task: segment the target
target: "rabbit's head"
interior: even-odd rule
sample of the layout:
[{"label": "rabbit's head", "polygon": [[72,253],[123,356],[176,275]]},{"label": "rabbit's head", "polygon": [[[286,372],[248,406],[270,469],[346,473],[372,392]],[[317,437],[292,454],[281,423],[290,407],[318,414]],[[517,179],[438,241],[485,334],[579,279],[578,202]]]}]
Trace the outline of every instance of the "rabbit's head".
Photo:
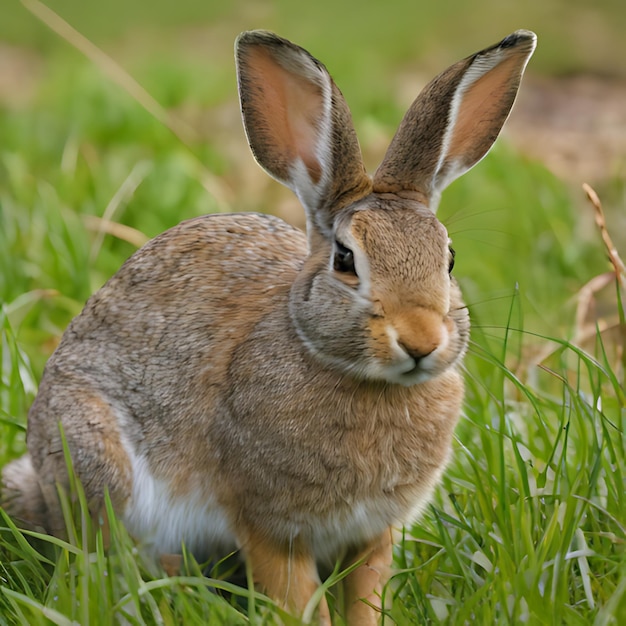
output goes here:
[{"label": "rabbit's head", "polygon": [[366,173],[347,104],[323,65],[299,47],[266,31],[254,31],[241,34],[236,49],[241,108],[249,143],[260,166],[296,193],[306,210],[309,254],[291,292],[290,313],[297,332],[309,351],[326,364],[358,378],[410,385],[436,377],[461,360],[469,340],[469,318],[456,282],[451,275],[454,257],[446,229],[434,216],[441,190],[478,162],[490,149],[513,105],[524,68],[535,47],[535,34],[519,30],[499,43],[450,67],[427,85],[406,114],[378,170],[371,179]]}]

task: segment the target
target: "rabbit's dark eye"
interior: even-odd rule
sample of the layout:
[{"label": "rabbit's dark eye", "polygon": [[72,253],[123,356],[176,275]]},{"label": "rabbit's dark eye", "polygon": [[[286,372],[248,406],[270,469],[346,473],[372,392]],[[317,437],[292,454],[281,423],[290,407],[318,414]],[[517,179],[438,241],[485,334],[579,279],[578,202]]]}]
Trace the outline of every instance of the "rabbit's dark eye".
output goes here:
[{"label": "rabbit's dark eye", "polygon": [[448,272],[451,273],[454,267],[455,261],[455,251],[453,248],[449,248],[449,252],[450,252]]},{"label": "rabbit's dark eye", "polygon": [[333,267],[335,271],[343,273],[350,273],[356,275],[353,252],[338,241],[335,241],[333,260]]}]

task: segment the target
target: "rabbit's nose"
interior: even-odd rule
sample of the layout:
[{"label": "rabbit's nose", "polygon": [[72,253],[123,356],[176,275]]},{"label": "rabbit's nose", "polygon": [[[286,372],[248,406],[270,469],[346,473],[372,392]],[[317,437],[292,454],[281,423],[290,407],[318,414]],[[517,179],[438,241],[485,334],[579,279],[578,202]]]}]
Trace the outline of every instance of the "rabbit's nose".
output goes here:
[{"label": "rabbit's nose", "polygon": [[402,310],[393,320],[393,326],[396,333],[396,341],[403,351],[415,360],[416,364],[423,360],[437,350],[443,349],[447,343],[449,334],[448,330],[440,315],[435,311],[422,307],[414,307]]},{"label": "rabbit's nose", "polygon": [[433,346],[428,348],[419,347],[414,347],[410,346],[403,342],[399,342],[400,347],[414,360],[417,366],[420,362],[420,361],[434,352],[437,346]]}]

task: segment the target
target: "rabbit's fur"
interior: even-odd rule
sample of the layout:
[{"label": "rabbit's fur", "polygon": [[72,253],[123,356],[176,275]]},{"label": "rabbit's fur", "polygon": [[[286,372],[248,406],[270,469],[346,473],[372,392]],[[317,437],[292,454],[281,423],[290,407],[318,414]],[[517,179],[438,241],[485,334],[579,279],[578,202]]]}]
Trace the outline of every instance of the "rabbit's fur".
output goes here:
[{"label": "rabbit's fur", "polygon": [[[182,542],[200,557],[241,549],[259,587],[294,613],[301,616],[319,581],[317,566],[364,561],[345,581],[346,616],[352,625],[376,622],[376,607],[391,564],[392,528],[415,520],[444,469],[463,397],[461,362],[469,340],[469,318],[451,268],[453,258],[446,230],[433,213],[442,188],[485,156],[508,114],[536,37],[527,31],[517,31],[499,44],[457,63],[430,83],[411,107],[373,179],[365,173],[347,105],[323,66],[302,49],[268,32],[243,33],[237,41],[237,64],[243,118],[251,148],[262,167],[296,192],[307,212],[307,236],[274,217],[258,214],[212,215],[185,221],[146,244],[88,301],[82,313],[73,320],[48,363],[28,421],[28,454],[4,468],[4,506],[18,518],[61,534],[64,524],[57,497],[57,483],[68,483],[59,423],[94,515],[101,515],[105,488],[130,533],[159,554],[179,551]],[[322,599],[319,620],[329,624],[328,607]]]}]

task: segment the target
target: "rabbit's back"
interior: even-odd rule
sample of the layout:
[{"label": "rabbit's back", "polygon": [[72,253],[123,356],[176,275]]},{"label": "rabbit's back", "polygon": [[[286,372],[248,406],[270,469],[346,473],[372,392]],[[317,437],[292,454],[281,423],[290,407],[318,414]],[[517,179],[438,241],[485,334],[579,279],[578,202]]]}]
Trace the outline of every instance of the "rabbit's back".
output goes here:
[{"label": "rabbit's back", "polygon": [[215,387],[224,381],[233,347],[253,328],[257,320],[276,308],[277,301],[287,301],[289,288],[306,255],[306,239],[302,233],[273,217],[256,214],[240,214],[225,216],[217,214],[186,221],[151,241],[128,260],[123,266],[87,303],[82,313],[73,320],[46,368],[45,378],[78,377],[96,386],[112,401],[125,402],[142,429],[149,429],[151,420],[163,425],[185,398],[196,399],[207,394],[202,388]]}]

